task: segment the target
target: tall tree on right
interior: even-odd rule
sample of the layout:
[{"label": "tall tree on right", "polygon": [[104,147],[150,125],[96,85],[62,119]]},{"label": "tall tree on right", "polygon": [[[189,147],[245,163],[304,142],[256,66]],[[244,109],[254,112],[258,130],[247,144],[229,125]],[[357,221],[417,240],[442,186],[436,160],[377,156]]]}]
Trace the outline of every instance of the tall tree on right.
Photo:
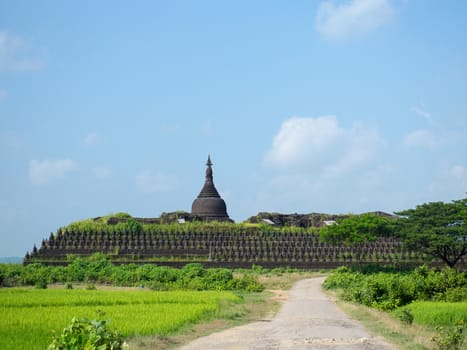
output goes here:
[{"label": "tall tree on right", "polygon": [[402,218],[398,220],[398,230],[396,230],[406,245],[409,249],[423,252],[435,258],[439,258],[450,267],[454,267],[462,257],[467,254],[467,198],[456,200],[449,203],[439,202],[431,202],[416,206],[416,208],[397,212]]}]

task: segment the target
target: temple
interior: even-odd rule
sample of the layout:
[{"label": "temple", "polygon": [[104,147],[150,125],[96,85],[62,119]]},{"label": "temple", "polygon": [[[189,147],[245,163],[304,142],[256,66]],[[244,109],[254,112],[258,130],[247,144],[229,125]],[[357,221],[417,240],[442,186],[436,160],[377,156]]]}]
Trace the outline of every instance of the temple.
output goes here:
[{"label": "temple", "polygon": [[212,163],[210,157],[208,155],[205,183],[198,197],[193,201],[191,214],[194,216],[206,221],[233,221],[228,217],[225,201],[220,196],[213,182]]},{"label": "temple", "polygon": [[[155,264],[182,268],[187,263],[200,262],[206,267],[239,268],[249,268],[259,264],[265,268],[288,267],[303,269],[334,269],[340,266],[362,266],[366,264],[379,264],[391,266],[412,267],[428,260],[421,252],[408,250],[396,236],[378,236],[376,240],[361,245],[349,246],[342,244],[322,243],[317,233],[318,228],[331,222],[347,218],[349,215],[260,213],[251,217],[244,225],[211,224],[212,221],[232,222],[227,213],[226,204],[219,194],[214,184],[211,158],[208,156],[205,182],[197,198],[193,201],[191,213],[184,212],[162,213],[161,218],[141,218],[124,215],[93,218],[94,224],[86,224],[83,230],[79,225],[70,225],[59,229],[47,239],[42,240],[42,244],[26,254],[23,264],[41,263],[48,265],[66,265],[71,263],[70,256],[87,257],[97,253],[103,254],[115,264]],[[186,221],[200,221],[206,224],[177,226],[174,230],[173,224],[185,224]],[[459,263],[465,270],[467,261],[463,258]],[[395,217],[384,213],[376,212],[381,216]],[[300,227],[292,230],[288,227]]]}]

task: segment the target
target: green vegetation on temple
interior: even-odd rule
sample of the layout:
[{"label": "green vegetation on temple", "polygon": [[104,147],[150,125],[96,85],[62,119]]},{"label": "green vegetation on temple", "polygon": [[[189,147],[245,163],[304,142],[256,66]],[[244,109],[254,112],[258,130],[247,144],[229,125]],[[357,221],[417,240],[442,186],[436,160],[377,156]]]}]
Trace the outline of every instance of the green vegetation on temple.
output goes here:
[{"label": "green vegetation on temple", "polygon": [[[264,222],[254,223],[248,222],[240,223],[236,223],[224,221],[212,221],[208,222],[200,221],[188,221],[183,218],[189,215],[188,213],[180,212],[179,213],[163,214],[161,218],[147,219],[133,217],[127,213],[118,213],[96,218],[92,218],[79,221],[73,222],[66,226],[59,229],[57,233],[65,232],[74,233],[94,232],[137,233],[154,232],[187,233],[196,231],[233,233],[243,231],[268,232],[274,231],[281,232],[318,232],[317,228],[308,228],[293,226],[280,227],[268,224]],[[183,223],[178,222],[176,218],[179,214],[182,217]]]}]

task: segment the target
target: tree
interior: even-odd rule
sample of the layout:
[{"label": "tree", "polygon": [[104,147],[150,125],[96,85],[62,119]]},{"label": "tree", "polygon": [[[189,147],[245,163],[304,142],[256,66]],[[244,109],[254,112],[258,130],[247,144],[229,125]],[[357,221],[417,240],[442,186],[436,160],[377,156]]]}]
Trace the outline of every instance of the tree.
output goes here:
[{"label": "tree", "polygon": [[342,220],[340,223],[323,227],[320,231],[320,240],[328,243],[335,244],[343,243],[347,245],[353,245],[373,241],[379,236],[389,235],[392,231],[393,224],[393,220],[373,213],[366,213],[368,214],[354,215]]},{"label": "tree", "polygon": [[440,259],[450,267],[454,267],[459,260],[467,254],[467,198],[448,203],[438,202],[432,202],[419,205],[414,209],[410,209],[399,212],[396,214],[403,216],[398,222],[398,233],[401,238],[409,249],[423,252],[433,257]]}]

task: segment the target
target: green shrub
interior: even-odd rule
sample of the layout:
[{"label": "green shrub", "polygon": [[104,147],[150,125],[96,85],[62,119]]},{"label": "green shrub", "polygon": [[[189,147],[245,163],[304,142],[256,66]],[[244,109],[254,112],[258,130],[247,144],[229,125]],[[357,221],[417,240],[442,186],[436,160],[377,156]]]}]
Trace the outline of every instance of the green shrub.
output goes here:
[{"label": "green shrub", "polygon": [[461,321],[455,326],[446,328],[441,326],[437,327],[436,326],[437,334],[430,339],[436,344],[438,350],[462,350],[464,342],[464,336],[463,332],[465,328],[465,325],[463,321]]},{"label": "green shrub", "polygon": [[152,272],[150,273],[151,281],[156,281],[163,284],[172,283],[178,280],[180,276],[179,270],[172,268],[163,266],[155,267],[151,266],[152,268]]},{"label": "green shrub", "polygon": [[181,273],[183,278],[190,279],[196,277],[203,277],[206,273],[206,269],[199,263],[189,263],[191,264],[187,264],[181,269]]},{"label": "green shrub", "polygon": [[81,282],[85,280],[87,267],[88,267],[89,263],[85,260],[81,258],[74,258],[70,264],[68,265],[66,269],[67,279],[72,281]]},{"label": "green shrub", "polygon": [[323,285],[324,289],[334,289],[341,290],[341,297],[345,300],[357,302],[369,306],[388,311],[412,302],[418,300],[461,301],[466,300],[467,292],[467,274],[451,269],[439,271],[423,266],[416,269],[411,273],[403,272],[396,273],[392,272],[380,272],[372,274],[363,274],[359,272],[352,272],[347,268],[342,268],[336,269],[334,273],[326,279]]},{"label": "green shrub", "polygon": [[115,214],[111,214],[110,217],[121,218],[131,218],[133,217],[129,214],[125,212],[119,212]]},{"label": "green shrub", "polygon": [[48,285],[47,286],[47,281],[44,277],[40,279],[36,282],[35,287],[38,289],[47,289]]},{"label": "green shrub", "polygon": [[49,269],[45,266],[39,263],[34,263],[26,266],[21,270],[20,279],[21,284],[26,285],[32,285],[30,286],[36,285],[42,280],[46,279],[49,274]]},{"label": "green shrub", "polygon": [[126,221],[125,226],[125,231],[127,232],[134,233],[138,233],[142,232],[143,228],[142,224],[134,219],[132,218],[130,218]]},{"label": "green shrub", "polygon": [[84,349],[107,350],[119,350],[128,349],[127,345],[124,341],[122,336],[119,332],[108,329],[107,325],[107,321],[101,320],[95,320],[91,321],[85,318],[80,319],[76,318],[73,318],[70,325],[63,330],[62,334],[53,336],[53,340],[46,350],[73,350]]},{"label": "green shrub", "polygon": [[246,274],[241,278],[235,278],[231,280],[228,284],[227,289],[232,290],[243,290],[249,292],[260,292],[264,290],[264,286],[259,282],[258,282],[256,278],[250,274]]},{"label": "green shrub", "polygon": [[406,324],[412,324],[414,319],[413,313],[412,312],[410,308],[406,307],[402,308],[401,308],[395,311],[395,316],[402,322]]},{"label": "green shrub", "polygon": [[[152,264],[138,265],[131,263],[117,266],[104,254],[99,253],[86,258],[68,256],[69,266],[46,266],[36,263],[25,266],[0,264],[1,286],[10,286],[33,285],[56,283],[70,284],[84,282],[93,287],[99,283],[110,284],[118,286],[136,286],[143,285],[155,290],[170,290],[179,289],[202,290],[244,290],[248,289],[253,290],[262,290],[263,288],[252,276],[250,281],[242,281],[234,277],[232,270],[223,268],[205,269],[201,263],[190,263],[180,269],[164,266],[157,266]],[[243,274],[256,275],[266,270],[257,265],[252,273],[248,270],[244,270]],[[277,272],[286,270],[277,270]]]},{"label": "green shrub", "polygon": [[2,275],[2,279],[0,285],[0,286],[5,287],[11,287],[16,286],[21,284],[21,275],[25,268],[20,264],[0,264],[0,275]]},{"label": "green shrub", "polygon": [[203,278],[199,277],[195,277],[191,279],[185,284],[186,289],[198,291],[207,290],[208,288],[206,281]]},{"label": "green shrub", "polygon": [[467,301],[467,288],[463,287],[458,287],[446,291],[444,294],[444,301],[449,302],[458,302]]},{"label": "green shrub", "polygon": [[166,291],[170,290],[169,285],[165,283],[163,283],[157,280],[156,280],[151,283],[150,283],[149,287],[151,290],[158,291]]},{"label": "green shrub", "polygon": [[222,290],[226,290],[229,282],[234,278],[232,271],[224,268],[216,268],[212,269],[208,269],[205,278],[207,285],[207,289],[220,291]]}]

